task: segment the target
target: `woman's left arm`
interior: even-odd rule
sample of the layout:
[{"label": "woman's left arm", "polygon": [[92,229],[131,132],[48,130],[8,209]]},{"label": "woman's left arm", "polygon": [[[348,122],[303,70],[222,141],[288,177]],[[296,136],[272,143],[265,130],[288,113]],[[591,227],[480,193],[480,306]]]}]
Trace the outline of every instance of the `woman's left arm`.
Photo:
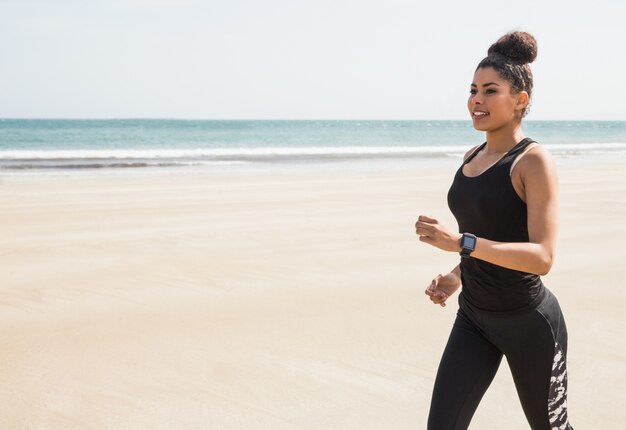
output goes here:
[{"label": "woman's left arm", "polygon": [[[506,268],[541,275],[547,274],[551,268],[554,260],[559,215],[558,192],[558,182],[555,164],[546,150],[538,146],[525,154],[516,165],[523,186],[527,209],[529,242],[498,242],[479,237],[471,256]],[[452,232],[433,218],[421,215],[415,226],[420,240],[447,251],[459,253],[461,234]]]}]

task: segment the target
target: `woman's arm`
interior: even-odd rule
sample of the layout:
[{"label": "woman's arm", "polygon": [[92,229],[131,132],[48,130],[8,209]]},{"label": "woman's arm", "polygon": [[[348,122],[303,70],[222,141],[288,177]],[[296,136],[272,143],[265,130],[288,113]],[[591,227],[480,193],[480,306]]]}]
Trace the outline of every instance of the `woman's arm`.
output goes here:
[{"label": "woman's arm", "polygon": [[[555,164],[545,149],[537,146],[526,153],[518,162],[516,168],[520,178],[527,207],[529,242],[499,242],[478,238],[475,251],[470,256],[507,268],[542,275],[547,274],[552,266],[554,259],[556,239],[558,227],[558,183]],[[436,219],[424,216],[420,216],[416,225],[416,233],[420,236],[420,240],[447,251],[460,252],[460,234],[452,232],[438,223]]]},{"label": "woman's arm", "polygon": [[559,208],[558,201],[558,182],[555,164],[545,149],[536,146],[521,158],[517,166],[527,207],[529,242],[523,243],[502,243],[479,238],[472,256],[507,268],[542,275],[547,274],[551,268],[554,260],[556,240],[558,229]]}]

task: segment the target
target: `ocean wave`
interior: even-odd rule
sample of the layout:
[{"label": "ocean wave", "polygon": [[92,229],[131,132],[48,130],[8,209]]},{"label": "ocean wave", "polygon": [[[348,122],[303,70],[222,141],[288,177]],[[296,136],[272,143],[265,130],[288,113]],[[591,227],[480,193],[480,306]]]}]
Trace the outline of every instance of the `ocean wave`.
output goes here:
[{"label": "ocean wave", "polygon": [[[459,158],[470,148],[465,145],[436,146],[353,146],[307,147],[201,148],[179,149],[118,149],[36,150],[0,150],[0,169],[53,169],[166,167],[220,164],[238,164],[266,162],[284,162],[380,159],[408,159]],[[545,144],[546,148],[555,155],[571,156],[576,155],[622,155],[626,154],[626,142],[609,143]]]},{"label": "ocean wave", "polygon": [[567,144],[560,144],[556,143],[543,145],[552,153],[558,155],[578,154],[582,155],[589,154],[626,154],[626,142],[613,142],[611,143],[589,143]]},{"label": "ocean wave", "polygon": [[250,157],[270,157],[319,156],[347,156],[372,155],[437,154],[455,152],[464,152],[468,148],[461,146],[439,146],[405,147],[392,146],[388,147],[354,146],[338,146],[334,147],[265,147],[231,148],[156,149],[104,149],[88,150],[84,149],[70,150],[0,150],[0,160],[23,159],[134,159],[171,158],[222,158],[237,157],[241,158]]},{"label": "ocean wave", "polygon": [[169,167],[199,165],[288,162],[324,161],[362,159],[406,158],[423,158],[461,155],[464,150],[460,147],[416,147],[318,147],[300,148],[290,147],[284,148],[266,147],[264,148],[233,148],[229,149],[217,148],[195,149],[152,149],[140,150],[136,149],[120,150],[20,150],[0,151],[0,169],[22,170],[27,169],[52,169],[146,167]]}]

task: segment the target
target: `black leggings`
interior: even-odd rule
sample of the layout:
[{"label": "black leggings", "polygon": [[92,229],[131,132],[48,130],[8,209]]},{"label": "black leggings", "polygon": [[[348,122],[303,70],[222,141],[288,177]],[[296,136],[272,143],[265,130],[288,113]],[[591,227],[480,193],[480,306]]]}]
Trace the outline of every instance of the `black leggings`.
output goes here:
[{"label": "black leggings", "polygon": [[461,291],[459,298],[459,309],[439,367],[434,387],[428,422],[428,430],[466,430],[484,394],[494,378],[503,356],[506,356],[525,415],[532,430],[573,430],[567,417],[567,375],[566,370],[567,330],[559,304],[556,298],[547,288],[543,288],[538,304],[513,312],[491,312],[478,310],[466,301]]}]

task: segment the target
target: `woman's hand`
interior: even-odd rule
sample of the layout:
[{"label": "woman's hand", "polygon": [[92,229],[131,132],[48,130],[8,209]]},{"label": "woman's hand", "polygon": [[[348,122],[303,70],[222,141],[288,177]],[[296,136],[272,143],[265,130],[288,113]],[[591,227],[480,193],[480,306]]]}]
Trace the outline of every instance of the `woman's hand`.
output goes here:
[{"label": "woman's hand", "polygon": [[460,252],[460,242],[462,235],[458,233],[455,233],[439,223],[436,219],[428,217],[429,216],[420,215],[415,225],[416,233],[419,237],[419,240],[427,243],[445,251],[454,252]]},{"label": "woman's hand", "polygon": [[425,294],[429,296],[430,300],[435,304],[438,304],[443,307],[446,306],[446,301],[461,285],[461,281],[458,275],[452,271],[444,276],[445,275],[438,274],[431,282],[431,283],[425,291]]}]

